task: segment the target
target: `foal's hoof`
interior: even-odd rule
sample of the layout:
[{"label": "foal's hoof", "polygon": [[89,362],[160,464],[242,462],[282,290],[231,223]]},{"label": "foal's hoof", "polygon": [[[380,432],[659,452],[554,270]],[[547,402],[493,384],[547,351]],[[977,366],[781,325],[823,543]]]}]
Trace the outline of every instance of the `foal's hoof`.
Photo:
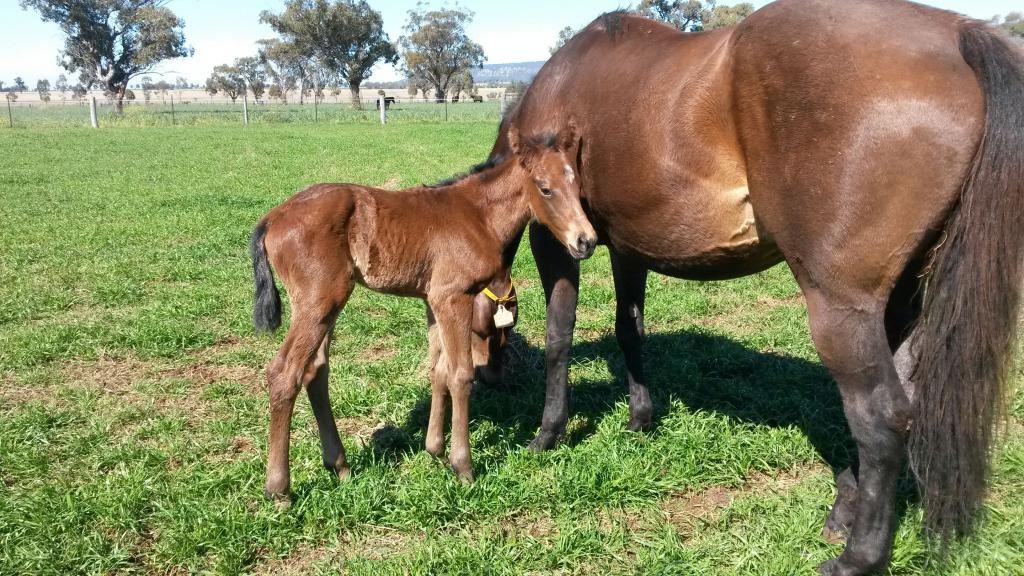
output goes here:
[{"label": "foal's hoof", "polygon": [[274,505],[277,509],[284,510],[291,507],[291,500],[288,493],[280,493],[265,491],[265,495]]},{"label": "foal's hoof", "polygon": [[844,543],[848,535],[846,531],[841,529],[837,530],[827,525],[822,528],[822,537],[827,543],[835,545]]},{"label": "foal's hoof", "polygon": [[550,432],[541,431],[533,441],[528,445],[528,449],[534,452],[542,452],[554,448],[558,440],[558,435]]},{"label": "foal's hoof", "polygon": [[452,470],[463,485],[471,485],[474,481],[474,474],[472,470],[466,470],[462,471],[456,470],[453,466]]}]

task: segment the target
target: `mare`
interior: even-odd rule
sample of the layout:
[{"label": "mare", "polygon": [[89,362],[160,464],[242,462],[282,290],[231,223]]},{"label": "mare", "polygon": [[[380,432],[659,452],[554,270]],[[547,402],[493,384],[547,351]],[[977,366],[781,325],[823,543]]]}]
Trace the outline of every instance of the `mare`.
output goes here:
[{"label": "mare", "polygon": [[[891,552],[897,482],[907,449],[923,500],[927,526],[943,541],[969,531],[981,507],[989,469],[994,425],[1002,414],[1020,299],[1024,237],[1018,225],[1024,214],[1024,61],[1020,48],[991,27],[956,14],[897,0],[782,0],[762,8],[737,26],[705,33],[683,33],[661,23],[622,13],[604,15],[578,34],[548,61],[505,123],[505,132],[553,133],[573,123],[579,131],[575,169],[582,180],[580,201],[611,257],[617,301],[615,331],[626,361],[631,416],[629,429],[649,428],[652,410],[641,359],[647,271],[694,280],[727,279],[757,273],[785,260],[805,295],[813,343],[841,391],[846,419],[858,449],[856,472],[844,471],[827,528],[848,536],[844,553],[819,567],[823,574],[854,575],[885,568]],[[579,288],[579,264],[546,229],[531,227],[531,243],[547,298],[546,405],[534,449],[549,449],[563,431],[568,417],[567,370]],[[500,134],[496,153],[513,145]]]}]

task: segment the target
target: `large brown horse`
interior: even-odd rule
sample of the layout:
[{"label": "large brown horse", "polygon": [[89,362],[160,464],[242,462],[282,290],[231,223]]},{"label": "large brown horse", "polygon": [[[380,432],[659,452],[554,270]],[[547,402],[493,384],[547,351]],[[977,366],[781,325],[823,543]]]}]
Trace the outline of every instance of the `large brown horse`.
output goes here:
[{"label": "large brown horse", "polygon": [[318,424],[324,465],[342,478],[350,474],[328,398],[329,346],[334,325],[356,283],[384,293],[425,299],[439,332],[431,347],[431,405],[426,444],[429,453],[444,456],[444,427],[448,395],[452,403],[451,467],[464,481],[473,479],[468,430],[469,392],[474,373],[473,336],[487,331],[474,321],[477,294],[485,291],[499,301],[512,292],[507,273],[522,234],[531,219],[546,224],[578,258],[591,255],[597,238],[579,203],[578,180],[571,168],[575,132],[567,126],[556,139],[516,143],[517,154],[492,158],[469,175],[434,186],[395,192],[348,184],[320,184],[309,187],[270,211],[255,227],[250,246],[256,290],[253,319],[257,331],[275,330],[281,323],[281,304],[272,269],[278,272],[292,303],[292,321],[282,347],[267,368],[271,418],[265,491],[270,497],[287,503],[290,485],[289,448],[291,414],[298,392],[305,387]]},{"label": "large brown horse", "polygon": [[[571,121],[579,128],[578,166],[583,206],[611,255],[617,298],[616,336],[627,361],[632,430],[650,426],[651,408],[641,360],[645,279],[649,270],[681,278],[709,280],[748,276],[785,260],[805,294],[814,344],[840,388],[848,424],[860,452],[856,480],[848,473],[828,527],[849,532],[845,552],[821,567],[825,574],[863,574],[885,566],[891,551],[896,484],[907,443],[932,530],[944,537],[969,530],[982,502],[994,426],[1004,395],[1019,302],[1024,236],[1019,225],[1024,213],[1024,59],[1019,49],[993,29],[955,14],[896,0],[783,0],[763,8],[735,28],[690,35],[652,21],[625,14],[607,14],[578,34],[547,63],[505,125],[524,134],[556,133]],[[530,236],[547,297],[547,400],[540,432],[532,447],[548,449],[562,432],[568,416],[566,378],[579,281],[579,265],[546,231],[535,227]],[[496,153],[509,146],[499,137]]]}]

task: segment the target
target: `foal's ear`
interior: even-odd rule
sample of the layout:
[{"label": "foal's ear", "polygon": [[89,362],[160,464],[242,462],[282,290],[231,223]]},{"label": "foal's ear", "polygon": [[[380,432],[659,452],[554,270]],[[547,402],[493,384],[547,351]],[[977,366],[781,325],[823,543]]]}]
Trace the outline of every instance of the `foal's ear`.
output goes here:
[{"label": "foal's ear", "polygon": [[519,130],[514,126],[510,126],[507,133],[507,138],[510,149],[513,154],[518,156],[521,151],[521,140]]},{"label": "foal's ear", "polygon": [[570,119],[567,124],[559,133],[557,139],[557,146],[560,151],[570,151],[577,143],[579,132],[576,122],[572,119]]}]

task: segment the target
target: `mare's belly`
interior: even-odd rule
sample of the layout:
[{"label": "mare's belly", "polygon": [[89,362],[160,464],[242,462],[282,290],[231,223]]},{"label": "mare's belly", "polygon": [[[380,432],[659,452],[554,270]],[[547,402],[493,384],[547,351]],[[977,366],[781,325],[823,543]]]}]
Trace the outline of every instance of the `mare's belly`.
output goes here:
[{"label": "mare's belly", "polygon": [[625,211],[602,210],[600,205],[595,207],[604,238],[616,251],[642,262],[651,270],[674,277],[697,280],[719,280],[739,277],[760,272],[780,262],[782,257],[773,241],[759,225],[746,186],[683,193],[678,191],[654,195],[638,203],[634,197]]}]

